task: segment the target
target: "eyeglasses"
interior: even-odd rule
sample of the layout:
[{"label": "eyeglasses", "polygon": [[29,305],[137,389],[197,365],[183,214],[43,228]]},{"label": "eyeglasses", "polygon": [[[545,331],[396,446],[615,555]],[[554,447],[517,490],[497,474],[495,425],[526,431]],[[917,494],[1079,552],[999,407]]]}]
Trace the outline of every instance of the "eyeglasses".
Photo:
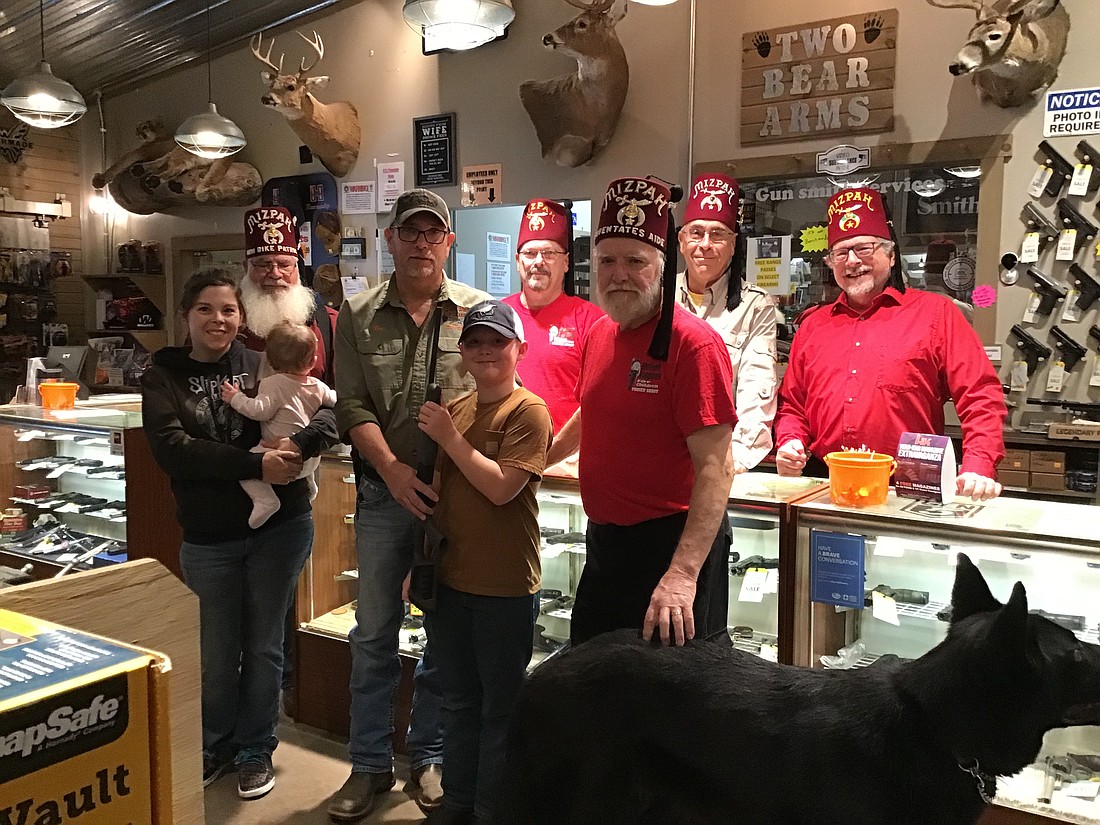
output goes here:
[{"label": "eyeglasses", "polygon": [[734,233],[722,229],[706,230],[697,227],[685,230],[683,230],[689,244],[701,244],[708,236],[712,245],[722,245],[733,242]]},{"label": "eyeglasses", "polygon": [[400,240],[407,243],[416,243],[422,234],[427,244],[437,245],[443,242],[447,235],[447,230],[437,227],[431,227],[427,229],[421,230],[413,226],[397,226],[395,229]]},{"label": "eyeglasses", "polygon": [[281,274],[288,274],[294,271],[297,266],[297,261],[252,261],[249,265],[261,271],[269,274],[276,270]]},{"label": "eyeglasses", "polygon": [[560,256],[563,256],[567,253],[554,251],[534,250],[526,250],[519,253],[519,256],[526,262],[531,263],[535,262],[541,254],[544,260],[548,262],[552,262]]},{"label": "eyeglasses", "polygon": [[881,241],[865,243],[850,247],[846,249],[838,249],[830,250],[825,257],[826,263],[832,266],[842,265],[848,262],[850,253],[854,253],[859,260],[865,262],[871,259],[878,248],[882,247],[885,242]]}]

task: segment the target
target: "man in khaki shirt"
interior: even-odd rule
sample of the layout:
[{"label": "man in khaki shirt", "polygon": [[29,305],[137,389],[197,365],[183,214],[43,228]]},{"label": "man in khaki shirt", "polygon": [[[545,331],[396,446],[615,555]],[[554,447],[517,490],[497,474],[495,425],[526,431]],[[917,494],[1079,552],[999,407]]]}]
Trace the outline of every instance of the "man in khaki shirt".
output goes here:
[{"label": "man in khaki shirt", "polygon": [[[411,567],[414,520],[428,517],[436,492],[416,478],[418,439],[416,415],[425,400],[437,324],[436,381],[442,388],[444,405],[474,388],[471,380],[460,373],[459,337],[465,311],[490,296],[445,277],[443,267],[455,238],[445,201],[427,189],[412,189],[399,196],[385,236],[396,270],[386,283],[345,300],[338,318],[335,345],[338,430],[352,445],[359,483],[355,519],[359,579],[356,625],[349,635],[352,656],[350,754],[353,773],[329,802],[328,813],[333,822],[357,822],[373,809],[376,795],[394,787],[392,742],[395,688],[399,677],[398,636],[403,615],[402,584]],[[438,676],[427,645],[415,674],[411,721],[407,739],[412,777],[406,789],[426,813],[441,805],[442,738]],[[430,637],[429,616],[424,621]]]},{"label": "man in khaki shirt", "polygon": [[686,271],[678,275],[676,294],[678,303],[714,328],[725,341],[732,363],[734,378],[733,388],[738,421],[734,431],[731,449],[735,474],[754,468],[770,452],[773,443],[771,430],[776,411],[776,315],[767,293],[753,285],[742,283],[738,261],[733,260],[737,240],[739,189],[736,181],[720,173],[698,175],[693,183],[685,209],[683,226],[679,233],[680,251],[686,262]]}]

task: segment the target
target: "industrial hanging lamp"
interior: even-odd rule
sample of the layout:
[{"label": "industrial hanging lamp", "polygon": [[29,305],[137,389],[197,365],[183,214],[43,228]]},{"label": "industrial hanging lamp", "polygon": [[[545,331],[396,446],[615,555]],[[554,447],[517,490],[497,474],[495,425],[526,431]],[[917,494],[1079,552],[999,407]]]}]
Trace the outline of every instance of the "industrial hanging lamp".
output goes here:
[{"label": "industrial hanging lamp", "polygon": [[208,0],[206,9],[207,49],[208,110],[187,119],[178,127],[174,136],[177,144],[191,153],[204,158],[213,159],[229,156],[241,150],[247,144],[244,134],[236,124],[218,113],[212,99],[210,4]]},{"label": "industrial hanging lamp", "polygon": [[45,57],[44,14],[44,0],[39,0],[40,34],[42,58],[35,71],[14,80],[0,93],[0,101],[20,120],[37,128],[56,128],[68,125],[79,119],[88,109],[81,94],[70,84],[54,75]]},{"label": "industrial hanging lamp", "polygon": [[511,0],[404,0],[403,15],[406,22],[436,48],[443,48],[458,51],[473,49],[503,35],[506,27],[513,21],[515,14]]}]

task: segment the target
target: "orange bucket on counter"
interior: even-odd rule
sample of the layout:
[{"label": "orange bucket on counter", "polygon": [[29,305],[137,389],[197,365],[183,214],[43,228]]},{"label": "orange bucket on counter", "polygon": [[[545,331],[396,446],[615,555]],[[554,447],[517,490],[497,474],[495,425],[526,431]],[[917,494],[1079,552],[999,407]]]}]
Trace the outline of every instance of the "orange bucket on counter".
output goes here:
[{"label": "orange bucket on counter", "polygon": [[896,460],[889,455],[866,451],[842,451],[828,453],[823,459],[829,468],[830,499],[833,503],[841,506],[858,507],[880,505],[886,502],[892,473],[897,465]]},{"label": "orange bucket on counter", "polygon": [[75,407],[75,402],[79,384],[70,382],[46,381],[38,384],[38,390],[41,397],[43,408],[52,410],[71,409]]}]

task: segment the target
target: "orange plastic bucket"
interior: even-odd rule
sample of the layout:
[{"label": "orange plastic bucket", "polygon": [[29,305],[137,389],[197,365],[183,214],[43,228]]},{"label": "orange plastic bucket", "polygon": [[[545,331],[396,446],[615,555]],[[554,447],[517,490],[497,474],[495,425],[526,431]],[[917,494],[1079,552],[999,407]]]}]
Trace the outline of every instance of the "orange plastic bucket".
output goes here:
[{"label": "orange plastic bucket", "polygon": [[828,453],[823,459],[829,468],[830,497],[834,504],[852,507],[882,505],[887,499],[891,474],[896,467],[896,460],[888,455],[864,451],[844,451]]},{"label": "orange plastic bucket", "polygon": [[79,385],[75,383],[65,382],[47,381],[39,384],[38,388],[42,401],[42,408],[47,409],[70,409],[75,407],[75,400]]}]

